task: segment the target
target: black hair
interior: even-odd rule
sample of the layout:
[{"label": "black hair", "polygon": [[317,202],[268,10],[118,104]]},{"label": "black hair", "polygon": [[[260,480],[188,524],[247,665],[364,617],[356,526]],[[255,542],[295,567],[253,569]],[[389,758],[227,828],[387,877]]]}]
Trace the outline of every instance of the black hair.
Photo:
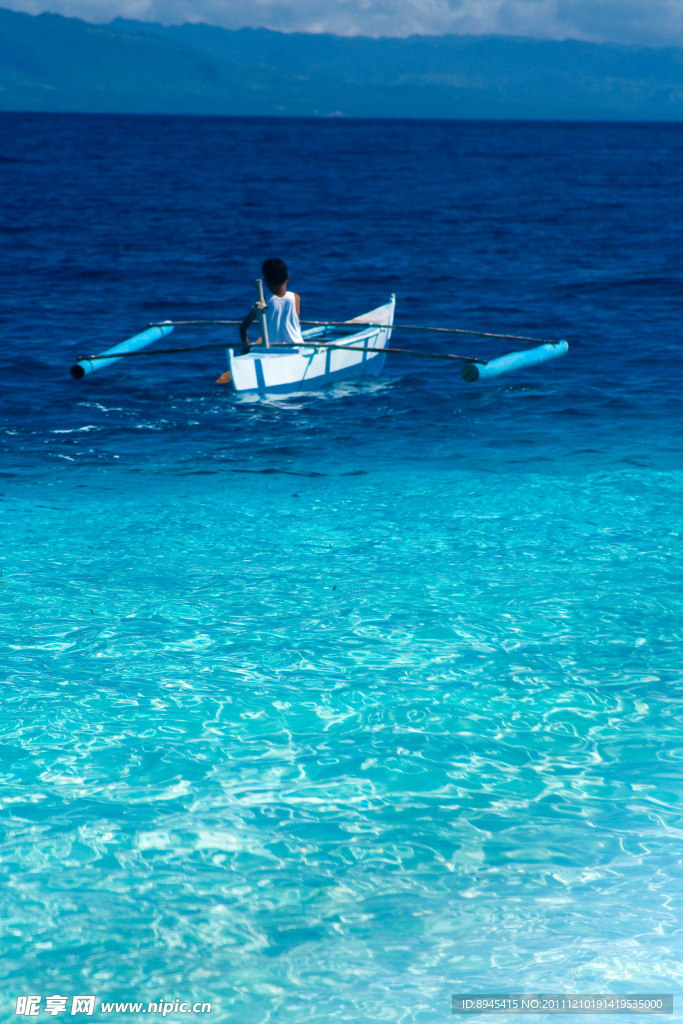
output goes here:
[{"label": "black hair", "polygon": [[285,283],[288,277],[288,269],[286,263],[280,259],[267,259],[262,265],[262,272],[265,279],[268,284],[278,287]]}]

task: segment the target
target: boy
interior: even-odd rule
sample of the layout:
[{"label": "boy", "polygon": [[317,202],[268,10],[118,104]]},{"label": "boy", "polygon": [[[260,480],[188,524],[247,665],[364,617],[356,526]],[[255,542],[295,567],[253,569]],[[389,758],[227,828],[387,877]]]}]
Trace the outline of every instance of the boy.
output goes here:
[{"label": "boy", "polygon": [[[289,280],[288,268],[283,260],[275,258],[266,260],[262,265],[262,272],[266,285],[272,296],[267,302],[266,319],[269,342],[291,345],[302,345],[303,341],[299,320],[300,312],[300,299],[299,294],[287,291],[286,286]],[[215,383],[228,383],[232,379],[228,370]],[[260,336],[254,344],[263,344]]]},{"label": "boy", "polygon": [[[285,262],[279,259],[268,259],[262,265],[263,277],[272,297],[267,300],[266,320],[269,342],[296,345],[304,344],[299,321],[300,311],[300,296],[296,293],[287,291],[286,287],[289,280],[288,270]],[[257,344],[262,341],[259,337]]]}]

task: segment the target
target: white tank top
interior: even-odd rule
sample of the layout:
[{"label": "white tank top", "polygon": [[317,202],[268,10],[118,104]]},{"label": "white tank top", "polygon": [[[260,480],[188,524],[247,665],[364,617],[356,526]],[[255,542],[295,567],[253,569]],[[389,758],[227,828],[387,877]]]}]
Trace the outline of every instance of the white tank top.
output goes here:
[{"label": "white tank top", "polygon": [[287,291],[282,298],[271,294],[267,300],[266,318],[269,342],[297,345],[304,344],[298,316],[296,310],[296,302],[294,293]]}]

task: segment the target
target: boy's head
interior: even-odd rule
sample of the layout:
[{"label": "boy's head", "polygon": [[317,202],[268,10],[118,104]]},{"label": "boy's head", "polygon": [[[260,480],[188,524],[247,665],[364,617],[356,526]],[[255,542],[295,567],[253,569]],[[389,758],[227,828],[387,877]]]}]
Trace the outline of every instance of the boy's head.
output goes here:
[{"label": "boy's head", "polygon": [[271,291],[275,291],[281,288],[289,279],[288,271],[286,263],[280,259],[267,259],[262,265],[262,270],[263,276],[267,285]]}]

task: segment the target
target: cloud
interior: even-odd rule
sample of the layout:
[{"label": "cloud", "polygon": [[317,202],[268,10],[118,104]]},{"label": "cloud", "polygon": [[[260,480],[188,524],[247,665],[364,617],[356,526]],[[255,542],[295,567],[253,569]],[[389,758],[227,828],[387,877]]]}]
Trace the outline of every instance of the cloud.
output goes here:
[{"label": "cloud", "polygon": [[334,33],[342,35],[403,36],[414,34],[495,34],[661,46],[683,44],[683,0],[13,0],[9,1],[10,8],[33,14],[49,11],[102,24],[118,16],[167,24],[203,22],[228,28],[261,27],[289,32]]}]

